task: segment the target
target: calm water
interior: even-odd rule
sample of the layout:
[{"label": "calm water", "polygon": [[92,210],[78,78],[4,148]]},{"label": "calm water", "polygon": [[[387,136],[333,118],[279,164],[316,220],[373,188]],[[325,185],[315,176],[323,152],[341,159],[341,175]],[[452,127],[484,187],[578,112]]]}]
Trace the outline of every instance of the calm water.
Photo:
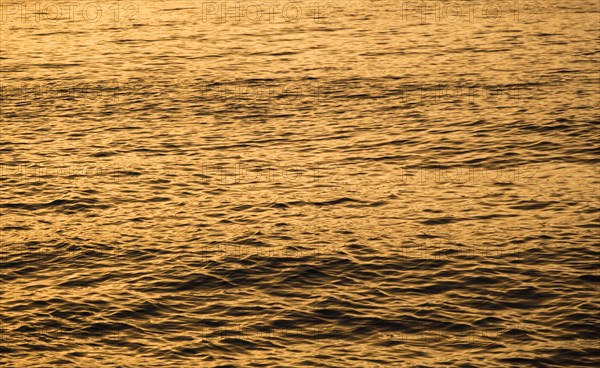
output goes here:
[{"label": "calm water", "polygon": [[262,16],[250,2],[167,1],[81,3],[60,9],[50,2],[3,2],[0,27],[2,101],[1,171],[2,281],[0,354],[6,367],[581,367],[599,364],[598,327],[598,155],[600,16],[597,1],[495,2],[428,2],[426,10],[398,1],[281,2],[277,9],[261,1]]}]

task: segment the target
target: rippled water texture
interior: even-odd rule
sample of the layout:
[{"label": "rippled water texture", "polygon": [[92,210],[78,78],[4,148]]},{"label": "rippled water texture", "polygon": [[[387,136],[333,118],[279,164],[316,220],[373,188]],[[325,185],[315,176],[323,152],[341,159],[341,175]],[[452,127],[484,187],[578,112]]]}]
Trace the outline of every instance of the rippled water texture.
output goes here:
[{"label": "rippled water texture", "polygon": [[56,9],[56,2],[2,2],[0,30],[2,100],[1,173],[1,358],[5,367],[588,367],[599,364],[598,333],[598,151],[600,15],[597,1],[494,2],[428,2],[424,11],[414,2],[379,0],[281,2],[276,9],[264,2],[136,1],[82,3]]}]

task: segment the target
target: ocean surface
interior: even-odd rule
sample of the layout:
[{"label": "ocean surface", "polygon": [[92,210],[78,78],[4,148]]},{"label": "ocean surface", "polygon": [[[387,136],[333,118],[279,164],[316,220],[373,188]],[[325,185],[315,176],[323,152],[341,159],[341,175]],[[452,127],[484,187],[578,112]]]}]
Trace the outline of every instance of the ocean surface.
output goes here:
[{"label": "ocean surface", "polygon": [[1,238],[0,361],[3,367],[586,367],[599,365],[599,227],[600,7],[595,0],[406,2],[385,0],[262,2],[164,0],[102,1],[74,3],[1,1],[0,8],[1,134],[0,138]]}]

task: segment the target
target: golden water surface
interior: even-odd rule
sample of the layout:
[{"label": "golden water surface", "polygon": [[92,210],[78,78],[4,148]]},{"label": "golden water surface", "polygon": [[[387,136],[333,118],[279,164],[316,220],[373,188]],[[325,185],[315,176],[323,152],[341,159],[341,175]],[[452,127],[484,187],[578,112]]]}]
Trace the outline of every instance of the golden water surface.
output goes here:
[{"label": "golden water surface", "polygon": [[396,1],[392,0],[280,1],[103,0],[94,2],[0,1],[1,135],[0,139],[1,241],[0,359],[5,367],[587,367],[598,365],[598,237],[599,190],[598,157],[600,10],[597,0],[543,1]]}]

